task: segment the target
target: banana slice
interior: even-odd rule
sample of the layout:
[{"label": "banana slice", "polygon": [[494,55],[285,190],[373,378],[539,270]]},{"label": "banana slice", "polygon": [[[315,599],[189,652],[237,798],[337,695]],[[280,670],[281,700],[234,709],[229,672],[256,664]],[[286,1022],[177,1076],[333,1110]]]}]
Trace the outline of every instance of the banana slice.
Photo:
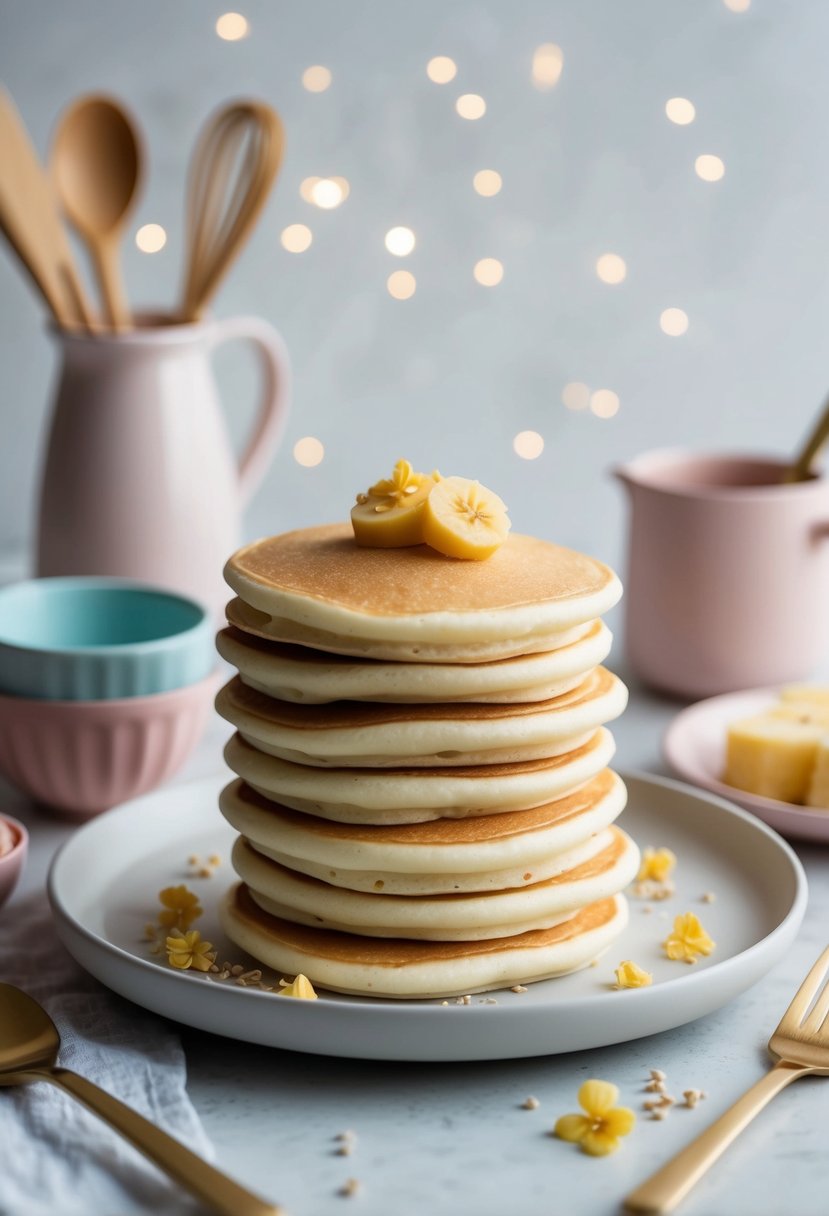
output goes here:
[{"label": "banana slice", "polygon": [[511,526],[505,504],[497,495],[476,481],[458,477],[447,477],[432,485],[424,504],[422,530],[422,538],[430,547],[447,556],[464,559],[481,560],[490,556],[505,540]]},{"label": "banana slice", "polygon": [[423,544],[423,513],[429,493],[439,476],[436,472],[430,475],[415,472],[409,462],[401,459],[396,463],[391,478],[380,480],[364,494],[358,494],[356,505],[351,509],[351,521],[357,543],[365,547],[392,548]]}]

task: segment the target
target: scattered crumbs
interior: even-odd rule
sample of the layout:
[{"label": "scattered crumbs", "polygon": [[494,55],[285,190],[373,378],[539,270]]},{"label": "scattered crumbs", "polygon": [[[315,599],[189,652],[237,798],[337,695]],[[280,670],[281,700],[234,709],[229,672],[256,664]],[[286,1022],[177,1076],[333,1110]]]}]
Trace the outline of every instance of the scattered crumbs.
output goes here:
[{"label": "scattered crumbs", "polygon": [[650,1069],[650,1079],[656,1081],[664,1081],[668,1078],[664,1071],[657,1069]]},{"label": "scattered crumbs", "polygon": [[479,1001],[479,1003],[490,1005],[495,1005],[499,1002],[494,998],[488,997]]},{"label": "scattered crumbs", "polygon": [[653,1114],[657,1110],[663,1111],[659,1118],[664,1118],[672,1106],[676,1104],[676,1100],[672,1096],[665,1094],[658,1099],[646,1100],[643,1104],[643,1109]]},{"label": "scattered crumbs", "polygon": [[646,1092],[657,1093],[661,1094],[666,1092],[665,1081],[661,1079],[653,1078],[645,1085]]},{"label": "scattered crumbs", "polygon": [[208,858],[208,864],[214,868],[218,867],[221,863],[221,859],[220,855],[213,853]]},{"label": "scattered crumbs", "polygon": [[642,913],[648,915],[652,914],[654,910],[652,905],[646,903],[641,909]]},{"label": "scattered crumbs", "polygon": [[716,896],[714,892],[708,891],[701,896],[701,902],[708,904],[713,904],[716,900]]},{"label": "scattered crumbs", "polygon": [[156,941],[156,927],[153,922],[146,922],[144,930],[144,934],[145,940],[152,941]]},{"label": "scattered crumbs", "polygon": [[219,973],[220,969],[219,965],[214,962],[210,967],[210,973]]},{"label": "scattered crumbs", "polygon": [[674,893],[674,886],[669,880],[657,881],[650,879],[635,882],[629,890],[633,898],[646,900],[661,901],[670,898]]},{"label": "scattered crumbs", "polygon": [[688,1108],[692,1109],[697,1106],[700,1101],[705,1099],[706,1095],[703,1091],[696,1089],[689,1089],[683,1092],[684,1101],[683,1105]]},{"label": "scattered crumbs", "polygon": [[651,1118],[654,1120],[664,1120],[667,1116],[668,1110],[660,1104],[651,1110]]},{"label": "scattered crumbs", "polygon": [[589,964],[591,968],[598,966],[599,962],[598,958],[592,960]]},{"label": "scattered crumbs", "polygon": [[162,951],[162,943],[158,942],[152,946],[149,952],[154,955],[159,955]]},{"label": "scattered crumbs", "polygon": [[460,996],[455,999],[455,1005],[465,1005],[467,1006],[471,1004],[471,995],[463,995],[465,996]]},{"label": "scattered crumbs", "polygon": [[262,973],[260,969],[253,969],[243,972],[236,977],[236,984],[245,987],[260,984],[262,979]]},{"label": "scattered crumbs", "polygon": [[187,863],[191,866],[195,866],[199,865],[200,861],[200,856],[193,854],[187,858]]},{"label": "scattered crumbs", "polygon": [[239,964],[235,964],[230,967],[230,974],[235,977],[241,976],[244,971],[244,967]]},{"label": "scattered crumbs", "polygon": [[207,866],[203,866],[198,869],[197,874],[198,877],[207,878],[211,878],[213,875],[213,871],[211,867]]},{"label": "scattered crumbs", "polygon": [[449,1005],[449,1001],[447,1000],[443,1000],[440,1002],[441,1006],[447,1006]]},{"label": "scattered crumbs", "polygon": [[335,1155],[342,1156],[350,1156],[354,1150],[357,1140],[356,1133],[351,1130],[346,1130],[335,1135],[334,1139],[338,1142],[335,1150]]},{"label": "scattered crumbs", "polygon": [[527,993],[528,989],[525,985],[518,984],[511,987],[510,991],[517,994]]},{"label": "scattered crumbs", "polygon": [[359,1192],[361,1184],[356,1178],[348,1178],[339,1189],[337,1193],[342,1197],[353,1197]]},{"label": "scattered crumbs", "polygon": [[522,1109],[529,1110],[537,1110],[540,1106],[540,1100],[536,1097],[531,1095],[526,1098],[522,1104]]}]

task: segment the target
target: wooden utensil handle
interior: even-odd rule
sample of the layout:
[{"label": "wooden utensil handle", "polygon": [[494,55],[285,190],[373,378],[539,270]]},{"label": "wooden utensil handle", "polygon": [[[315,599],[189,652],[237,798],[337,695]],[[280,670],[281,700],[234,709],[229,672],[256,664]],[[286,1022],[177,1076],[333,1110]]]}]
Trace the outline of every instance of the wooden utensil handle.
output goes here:
[{"label": "wooden utensil handle", "polygon": [[625,1199],[623,1208],[629,1212],[650,1214],[656,1216],[673,1211],[695,1184],[748,1124],[780,1090],[798,1077],[810,1072],[809,1068],[780,1060],[774,1067],[753,1086],[718,1119],[685,1148]]},{"label": "wooden utensil handle", "polygon": [[284,1216],[281,1210],[251,1193],[189,1150],[181,1143],[132,1109],[85,1078],[66,1069],[56,1067],[38,1074],[77,1099],[127,1139],[141,1152],[209,1208],[225,1216]]}]

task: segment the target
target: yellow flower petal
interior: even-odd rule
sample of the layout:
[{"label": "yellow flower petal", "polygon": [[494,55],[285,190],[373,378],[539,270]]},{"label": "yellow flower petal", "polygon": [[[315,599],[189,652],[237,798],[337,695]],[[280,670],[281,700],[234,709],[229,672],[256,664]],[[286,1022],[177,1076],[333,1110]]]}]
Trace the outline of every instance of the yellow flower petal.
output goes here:
[{"label": "yellow flower petal", "polygon": [[693,912],[677,915],[674,922],[673,931],[665,941],[664,946],[667,956],[672,959],[696,959],[697,955],[710,955],[715,948],[715,943],[707,933]]},{"label": "yellow flower petal", "polygon": [[614,1152],[621,1146],[618,1138],[600,1130],[589,1131],[581,1141],[581,1147],[584,1152],[594,1156],[603,1156]]},{"label": "yellow flower petal", "polygon": [[603,1130],[613,1137],[627,1136],[632,1130],[636,1122],[636,1115],[630,1108],[622,1107],[617,1107],[607,1112],[603,1119]]},{"label": "yellow flower petal", "polygon": [[668,848],[659,848],[647,847],[643,850],[640,868],[637,877],[637,881],[643,881],[652,880],[658,882],[664,882],[676,866],[677,859],[674,853]]},{"label": "yellow flower petal", "polygon": [[292,983],[284,985],[280,990],[278,995],[302,999],[317,999],[317,994],[310,980],[304,974],[298,974]]},{"label": "yellow flower petal", "polygon": [[168,956],[168,960],[171,966],[176,968],[185,970],[190,968],[193,956],[188,952],[171,952]]},{"label": "yellow flower petal", "polygon": [[554,1135],[568,1142],[581,1142],[585,1135],[590,1131],[591,1123],[585,1116],[577,1114],[570,1114],[559,1117],[554,1128]]},{"label": "yellow flower petal", "polygon": [[619,1095],[618,1088],[611,1083],[598,1080],[588,1080],[582,1084],[578,1092],[578,1100],[583,1109],[591,1116],[602,1116],[615,1105]]},{"label": "yellow flower petal", "polygon": [[652,974],[646,971],[631,960],[625,960],[614,970],[618,988],[637,988],[651,985],[653,980]]}]

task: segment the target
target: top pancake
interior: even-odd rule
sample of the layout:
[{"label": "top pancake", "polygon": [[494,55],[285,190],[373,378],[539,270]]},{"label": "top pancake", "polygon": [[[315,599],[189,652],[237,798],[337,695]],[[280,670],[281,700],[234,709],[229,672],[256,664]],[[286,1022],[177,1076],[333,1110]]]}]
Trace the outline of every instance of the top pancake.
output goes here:
[{"label": "top pancake", "polygon": [[533,537],[514,534],[486,561],[464,561],[447,558],[424,546],[393,549],[373,549],[357,546],[348,523],[307,528],[252,543],[231,556],[225,568],[225,579],[242,601],[265,614],[341,635],[392,640],[449,643],[510,638],[564,630],[598,617],[616,603],[622,591],[619,581],[609,568],[589,557]]}]

